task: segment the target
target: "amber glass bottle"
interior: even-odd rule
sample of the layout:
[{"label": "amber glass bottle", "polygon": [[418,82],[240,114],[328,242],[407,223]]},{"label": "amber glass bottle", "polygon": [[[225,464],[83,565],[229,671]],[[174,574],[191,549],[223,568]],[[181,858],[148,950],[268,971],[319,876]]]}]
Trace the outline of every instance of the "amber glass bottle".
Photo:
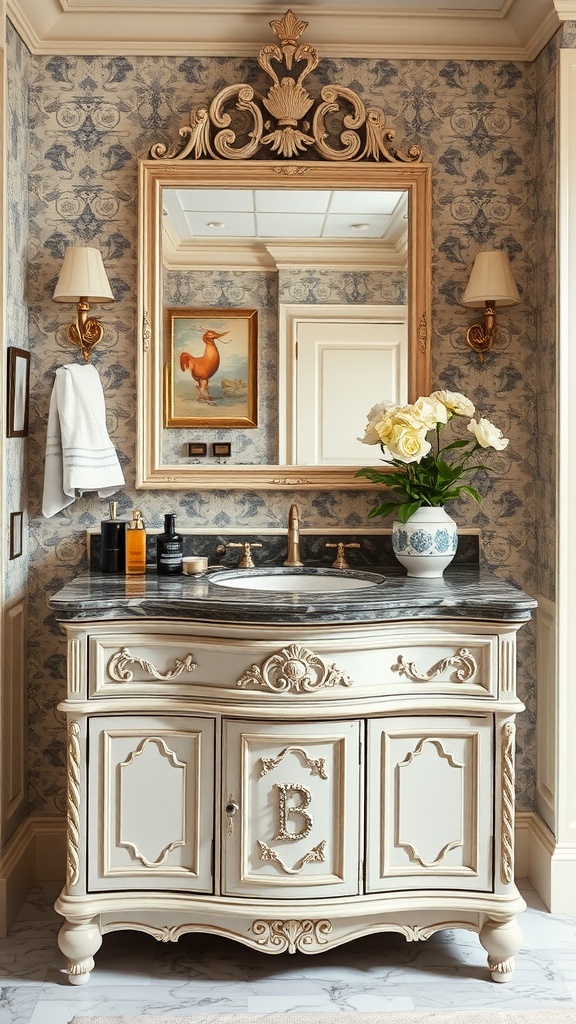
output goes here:
[{"label": "amber glass bottle", "polygon": [[146,533],[140,511],[134,510],[132,513],[132,518],[128,525],[125,538],[126,572],[127,575],[141,575],[146,573]]}]

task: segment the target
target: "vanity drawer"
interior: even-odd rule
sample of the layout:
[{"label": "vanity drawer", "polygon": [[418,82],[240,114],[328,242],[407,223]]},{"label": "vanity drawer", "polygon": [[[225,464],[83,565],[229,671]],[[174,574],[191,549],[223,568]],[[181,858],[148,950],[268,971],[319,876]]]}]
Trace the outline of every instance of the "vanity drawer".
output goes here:
[{"label": "vanity drawer", "polygon": [[198,676],[199,667],[195,644],[185,636],[145,634],[132,633],[122,635],[101,633],[96,637],[89,637],[89,696],[127,695],[145,693],[152,695],[167,695],[190,693]]},{"label": "vanity drawer", "polygon": [[404,631],[356,633],[344,629],[342,638],[311,637],[291,643],[275,637],[264,640],[211,638],[190,635],[101,633],[89,639],[90,697],[133,694],[206,696],[241,697],[248,703],[265,699],[307,703],[314,697],[334,701],[354,699],[362,695],[457,695],[495,699],[498,691],[499,637],[489,634],[470,634],[443,630],[441,636],[436,631],[412,629],[408,635]]},{"label": "vanity drawer", "polygon": [[498,694],[498,671],[499,637],[490,635],[484,636],[446,635],[441,642],[424,637],[391,645],[383,652],[384,660],[382,671],[386,687],[392,687],[409,693],[442,694],[455,693],[496,698]]}]

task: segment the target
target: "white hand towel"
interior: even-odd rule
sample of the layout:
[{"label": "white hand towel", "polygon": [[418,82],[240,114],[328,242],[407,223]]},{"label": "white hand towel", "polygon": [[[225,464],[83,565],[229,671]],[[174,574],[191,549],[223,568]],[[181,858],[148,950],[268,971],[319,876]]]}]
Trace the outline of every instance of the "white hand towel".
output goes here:
[{"label": "white hand towel", "polygon": [[42,513],[47,519],[68,506],[85,491],[97,491],[102,498],[109,496],[125,483],[118,458],[107,431],[104,395],[98,372],[92,365],[68,364],[57,369],[49,409]]}]

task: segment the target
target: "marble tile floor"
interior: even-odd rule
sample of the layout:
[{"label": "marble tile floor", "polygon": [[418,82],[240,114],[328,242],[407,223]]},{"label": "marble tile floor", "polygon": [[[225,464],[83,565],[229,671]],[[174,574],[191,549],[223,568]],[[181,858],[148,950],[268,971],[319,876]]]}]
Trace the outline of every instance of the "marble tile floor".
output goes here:
[{"label": "marble tile floor", "polygon": [[113,933],[104,938],[90,982],[84,987],[70,987],[56,942],[60,921],[52,906],[58,890],[52,883],[33,889],[6,939],[0,939],[0,1024],[67,1024],[74,1015],[171,1015],[218,1012],[222,1013],[311,1012],[326,1012],[362,1010],[459,1009],[466,1007],[537,1008],[576,1005],[576,917],[549,915],[533,888],[520,886],[530,909],[521,918],[525,941],[510,984],[493,984],[486,970],[486,956],[475,933],[460,931],[438,933],[423,943],[409,943],[392,933],[366,937],[317,956],[260,954],[226,939],[188,934],[176,944],[163,944],[142,933]]}]

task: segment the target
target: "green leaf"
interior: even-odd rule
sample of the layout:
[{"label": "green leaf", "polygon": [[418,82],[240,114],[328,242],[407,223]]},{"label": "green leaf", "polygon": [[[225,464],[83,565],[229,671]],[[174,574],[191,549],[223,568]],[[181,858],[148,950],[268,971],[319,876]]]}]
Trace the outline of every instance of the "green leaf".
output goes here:
[{"label": "green leaf", "polygon": [[365,477],[375,482],[381,482],[381,475],[380,471],[373,469],[369,467],[364,467],[359,470],[355,473],[355,477]]},{"label": "green leaf", "polygon": [[385,517],[396,511],[401,506],[395,502],[383,502],[383,503],[373,508],[369,513],[369,518],[373,518],[377,516]]},{"label": "green leaf", "polygon": [[397,517],[402,523],[406,523],[409,518],[422,506],[423,502],[421,501],[418,501],[398,506],[396,512]]},{"label": "green leaf", "polygon": [[460,486],[451,490],[446,491],[442,496],[442,504],[452,501],[454,501],[458,499],[462,490],[465,489],[466,485],[460,485]]},{"label": "green leaf", "polygon": [[460,490],[469,493],[478,504],[481,504],[482,498],[478,491],[470,485],[462,485]]},{"label": "green leaf", "polygon": [[459,466],[455,467],[450,465],[442,460],[438,460],[437,467],[439,477],[444,480],[452,480],[461,475],[461,469]]},{"label": "green leaf", "polygon": [[370,467],[364,467],[355,473],[355,477],[365,477],[375,483],[379,483],[391,486],[398,484],[399,474],[389,471],[383,471]]},{"label": "green leaf", "polygon": [[460,439],[452,442],[443,447],[441,451],[447,451],[452,449],[463,448],[467,446],[470,446],[472,442],[471,439]]}]

